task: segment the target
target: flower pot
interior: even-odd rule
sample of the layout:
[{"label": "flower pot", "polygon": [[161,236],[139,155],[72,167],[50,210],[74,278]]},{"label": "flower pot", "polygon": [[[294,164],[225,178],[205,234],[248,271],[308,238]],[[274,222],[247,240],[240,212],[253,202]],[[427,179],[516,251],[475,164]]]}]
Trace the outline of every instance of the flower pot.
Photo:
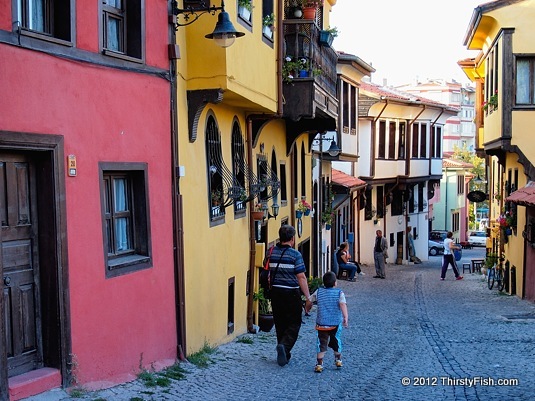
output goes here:
[{"label": "flower pot", "polygon": [[510,228],[506,228],[504,231],[505,235],[508,235],[506,236],[512,235],[512,229]]},{"label": "flower pot", "polygon": [[309,210],[308,208],[304,213],[305,216],[309,216],[311,212],[310,208]]},{"label": "flower pot", "polygon": [[[306,70],[300,70],[299,73],[299,77],[301,78],[305,78],[309,76],[309,72]],[[306,215],[306,212],[305,213]]]},{"label": "flower pot", "polygon": [[273,315],[259,314],[258,321],[258,325],[261,331],[266,332],[270,332],[274,325],[274,322]]},{"label": "flower pot", "polygon": [[264,212],[262,211],[255,211],[251,212],[251,213],[254,220],[263,220],[264,214]]},{"label": "flower pot", "polygon": [[303,212],[298,210],[297,212],[296,210],[296,217],[297,219],[301,219],[303,214]]},{"label": "flower pot", "polygon": [[242,19],[247,20],[245,21],[250,21],[251,11],[244,7],[240,6],[238,8],[238,13]]},{"label": "flower pot", "polygon": [[334,36],[328,31],[323,30],[321,31],[320,32],[319,41],[320,45],[329,47],[331,46],[334,39]]},{"label": "flower pot", "polygon": [[331,225],[330,224],[326,224],[325,227],[326,230],[330,230],[331,229]]},{"label": "flower pot", "polygon": [[264,26],[263,29],[263,35],[271,39],[273,36],[273,31],[270,26]]},{"label": "flower pot", "polygon": [[316,7],[303,7],[303,18],[306,19],[310,19],[315,20],[316,16]]}]

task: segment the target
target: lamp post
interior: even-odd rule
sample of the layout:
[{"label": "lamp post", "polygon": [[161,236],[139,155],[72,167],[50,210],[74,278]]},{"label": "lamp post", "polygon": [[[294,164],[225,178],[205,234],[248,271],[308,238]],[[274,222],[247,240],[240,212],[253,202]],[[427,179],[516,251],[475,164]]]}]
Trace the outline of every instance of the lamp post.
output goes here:
[{"label": "lamp post", "polygon": [[324,137],[326,132],[320,133],[320,138],[313,140],[319,142],[319,151],[320,155],[319,172],[318,178],[319,178],[318,210],[318,241],[320,250],[321,251],[317,252],[318,260],[317,267],[318,265],[319,270],[323,270],[323,255],[324,251],[323,242],[323,231],[322,218],[324,203],[323,194],[324,190],[323,185],[323,142],[330,140],[331,142],[330,146],[327,152],[331,157],[337,157],[341,152],[341,150],[334,139]]},{"label": "lamp post", "polygon": [[[221,1],[221,6],[207,6],[204,1],[200,1],[198,7],[189,6],[184,9],[178,8],[178,2],[173,0],[172,12],[175,17],[173,22],[176,31],[181,26],[186,26],[191,24],[197,20],[200,16],[206,13],[214,15],[219,10],[218,21],[213,32],[204,36],[207,38],[214,40],[216,44],[224,48],[231,46],[237,37],[240,37],[246,35],[242,32],[237,31],[230,20],[229,14],[224,10],[224,1]],[[182,15],[184,22],[180,22],[177,18]]]}]

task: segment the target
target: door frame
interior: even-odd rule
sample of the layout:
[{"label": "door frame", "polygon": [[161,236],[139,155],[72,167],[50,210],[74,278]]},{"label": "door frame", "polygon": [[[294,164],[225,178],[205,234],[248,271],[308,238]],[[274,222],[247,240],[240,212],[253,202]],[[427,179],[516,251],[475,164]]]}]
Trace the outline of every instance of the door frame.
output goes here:
[{"label": "door frame", "polygon": [[[52,367],[60,370],[62,378],[62,385],[67,388],[71,380],[71,336],[69,312],[68,262],[67,255],[67,239],[65,177],[64,140],[63,135],[33,134],[0,130],[0,148],[1,152],[20,151],[28,152],[41,168],[41,174],[37,180],[38,191],[41,196],[37,204],[39,218],[43,218],[48,225],[48,230],[45,235],[42,230],[38,234],[40,250],[40,259],[43,265],[48,267],[53,276],[48,284],[42,286],[49,289],[49,294],[53,291],[54,312],[57,316],[59,329],[56,333],[48,327],[44,318],[41,330],[42,334],[46,331],[43,353],[47,348],[54,349],[55,354],[45,357],[45,367]],[[1,346],[0,357],[0,394],[8,394],[7,354],[5,348]],[[4,312],[3,296],[0,296],[0,322],[5,320]],[[5,341],[5,326],[0,324],[0,342]],[[4,284],[0,280],[0,294],[3,294]]]}]

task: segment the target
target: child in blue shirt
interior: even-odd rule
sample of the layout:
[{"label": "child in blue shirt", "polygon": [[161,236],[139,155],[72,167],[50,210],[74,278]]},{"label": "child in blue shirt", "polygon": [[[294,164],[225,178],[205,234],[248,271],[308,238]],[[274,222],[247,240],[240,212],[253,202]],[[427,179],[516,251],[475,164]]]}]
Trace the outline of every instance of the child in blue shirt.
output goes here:
[{"label": "child in blue shirt", "polygon": [[342,368],[342,342],[341,340],[342,326],[348,328],[348,314],[345,296],[344,292],[336,287],[337,280],[335,275],[331,270],[323,275],[323,286],[317,289],[311,296],[311,302],[317,301],[317,308],[316,329],[318,333],[317,346],[317,362],[314,371],[320,374],[323,370],[323,359],[328,348],[332,348],[334,352],[335,364],[337,368]]}]

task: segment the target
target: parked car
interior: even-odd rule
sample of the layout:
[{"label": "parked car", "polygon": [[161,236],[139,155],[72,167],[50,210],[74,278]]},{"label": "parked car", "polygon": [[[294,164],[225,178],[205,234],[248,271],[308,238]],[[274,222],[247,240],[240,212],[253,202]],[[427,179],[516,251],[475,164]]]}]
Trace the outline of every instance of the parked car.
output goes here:
[{"label": "parked car", "polygon": [[436,256],[440,254],[443,254],[444,250],[444,246],[442,242],[432,241],[434,240],[428,240],[428,251],[430,256]]},{"label": "parked car", "polygon": [[442,242],[446,239],[447,233],[449,231],[443,230],[434,230],[429,233],[429,240],[430,240],[438,242]]},{"label": "parked car", "polygon": [[485,247],[486,245],[486,232],[484,231],[474,231],[472,232],[471,232],[469,237],[468,239],[468,243],[472,246],[480,246]]}]

